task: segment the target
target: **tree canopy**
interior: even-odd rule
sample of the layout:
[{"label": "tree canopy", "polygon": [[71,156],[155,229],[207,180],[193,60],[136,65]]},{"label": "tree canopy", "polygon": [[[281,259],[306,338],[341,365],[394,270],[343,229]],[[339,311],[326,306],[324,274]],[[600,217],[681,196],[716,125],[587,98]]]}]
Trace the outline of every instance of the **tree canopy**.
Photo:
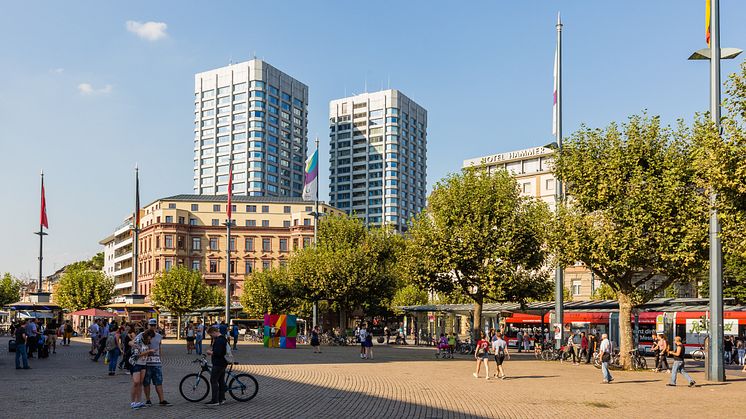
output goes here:
[{"label": "tree canopy", "polygon": [[0,281],[0,308],[5,305],[17,302],[20,300],[20,292],[22,284],[21,281],[15,278],[9,273],[5,273]]},{"label": "tree canopy", "polygon": [[114,293],[114,280],[104,274],[101,270],[91,269],[86,266],[81,264],[68,266],[62,275],[59,282],[56,287],[55,298],[59,305],[71,311],[75,311],[83,309],[100,307],[109,303]]},{"label": "tree canopy", "polygon": [[691,144],[688,140],[688,131],[680,125],[675,129],[661,126],[659,117],[632,116],[622,127],[614,123],[603,129],[582,128],[570,137],[555,161],[556,175],[567,184],[568,201],[560,205],[552,242],[564,266],[580,260],[617,295],[620,306],[620,341],[622,361],[628,364],[628,353],[632,348],[631,309],[634,305],[646,301],[675,282],[693,280],[701,271],[706,258],[707,228],[707,200],[701,189],[696,187]]},{"label": "tree canopy", "polygon": [[183,266],[177,266],[166,272],[161,272],[156,276],[151,298],[156,304],[165,308],[174,314],[181,315],[194,310],[208,305],[214,297],[214,291],[210,290],[209,286],[205,284],[199,272],[187,268]]},{"label": "tree canopy", "polygon": [[290,279],[287,273],[287,269],[282,267],[272,269],[254,273],[246,277],[244,284],[244,291],[241,297],[241,303],[244,309],[250,316],[259,317],[269,313],[280,314],[295,314],[300,305],[295,285]]},{"label": "tree canopy", "polygon": [[485,299],[524,302],[544,293],[551,285],[548,272],[544,267],[546,255],[546,223],[549,218],[548,207],[542,202],[520,196],[517,183],[505,170],[490,174],[485,171],[469,169],[461,173],[451,175],[437,183],[429,198],[428,207],[413,221],[404,253],[402,269],[411,280],[422,288],[445,294],[457,292],[469,298],[475,305],[475,333],[481,328],[481,309]]}]

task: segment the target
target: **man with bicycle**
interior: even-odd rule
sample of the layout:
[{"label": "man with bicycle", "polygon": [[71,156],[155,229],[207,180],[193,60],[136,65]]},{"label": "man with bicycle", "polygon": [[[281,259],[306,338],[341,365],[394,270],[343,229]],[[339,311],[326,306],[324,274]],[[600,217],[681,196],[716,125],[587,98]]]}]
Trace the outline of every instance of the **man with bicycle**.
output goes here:
[{"label": "man with bicycle", "polygon": [[212,368],[210,372],[210,383],[212,390],[212,400],[205,405],[209,406],[219,406],[225,402],[225,396],[226,388],[225,375],[228,364],[226,357],[227,352],[228,342],[225,336],[221,334],[219,328],[214,327],[210,327],[207,332],[212,339],[212,348],[206,352],[211,356]]}]

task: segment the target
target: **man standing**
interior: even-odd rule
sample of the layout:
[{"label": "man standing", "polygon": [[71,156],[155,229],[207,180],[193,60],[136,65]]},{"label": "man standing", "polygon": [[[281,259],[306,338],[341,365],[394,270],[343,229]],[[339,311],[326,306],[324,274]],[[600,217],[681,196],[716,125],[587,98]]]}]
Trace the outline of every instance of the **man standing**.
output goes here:
[{"label": "man standing", "polygon": [[201,355],[203,350],[202,343],[202,341],[204,337],[204,326],[201,319],[198,319],[196,329],[195,346],[196,354]]},{"label": "man standing", "polygon": [[[27,338],[25,325],[26,327],[26,320],[22,320],[19,326],[15,330],[15,338],[16,346],[15,363],[16,369],[30,369],[28,362],[27,346],[26,344]],[[21,361],[23,365],[21,368]]]},{"label": "man standing", "polygon": [[390,330],[387,325],[386,327],[385,325],[384,330],[384,334],[386,338],[386,343],[388,346],[390,338],[391,334]]},{"label": "man standing", "polygon": [[[147,357],[146,364],[146,372],[143,381],[143,388],[146,398],[146,406],[153,405],[150,399],[151,393],[150,389],[151,383],[155,386],[156,392],[159,398],[159,406],[172,406],[169,402],[165,400],[162,386],[163,382],[161,358],[160,359],[162,335],[156,331],[158,325],[156,319],[150,319],[148,323],[148,330],[152,330],[155,335],[151,338],[149,348],[154,351]],[[135,342],[139,344],[142,339],[142,333],[135,338]]]},{"label": "man standing", "polygon": [[519,330],[517,333],[516,339],[516,343],[517,351],[519,354],[521,352],[523,337],[523,333]]},{"label": "man standing", "polygon": [[676,336],[674,343],[674,350],[672,353],[674,359],[674,363],[671,372],[671,379],[667,386],[676,386],[676,379],[679,372],[687,379],[689,383],[689,387],[693,387],[696,383],[687,373],[685,370],[684,359],[684,351],[682,341],[680,336]]},{"label": "man standing", "polygon": [[361,359],[365,359],[367,358],[365,349],[366,347],[365,341],[367,334],[366,326],[367,325],[363,324],[358,333],[358,337],[361,344],[360,357]]},{"label": "man standing", "polygon": [[612,347],[611,343],[608,338],[608,335],[604,333],[602,336],[602,340],[599,348],[599,352],[598,356],[602,359],[600,359],[602,367],[603,379],[603,383],[607,384],[612,382],[613,378],[610,373],[608,367],[608,363],[611,361]]},{"label": "man standing", "polygon": [[221,321],[219,326],[219,330],[221,335],[227,338],[228,332],[228,327],[225,321]]},{"label": "man standing", "polygon": [[596,349],[597,343],[595,334],[591,333],[590,333],[587,338],[588,346],[586,354],[586,364],[590,364],[591,360],[593,354]]},{"label": "man standing", "polygon": [[225,357],[227,353],[228,346],[228,342],[225,336],[220,332],[219,328],[214,327],[210,327],[207,332],[212,339],[212,349],[208,350],[207,354],[211,356],[212,368],[210,372],[210,382],[212,390],[212,400],[205,405],[209,406],[217,406],[224,403],[226,387],[225,378],[225,373],[228,363]]},{"label": "man standing", "polygon": [[92,356],[96,354],[93,352],[98,348],[99,332],[99,319],[95,319],[93,323],[90,325],[88,330],[91,341],[91,349],[88,353]]},{"label": "man standing", "polygon": [[38,339],[39,339],[38,328],[35,317],[28,320],[28,321],[25,327],[26,339],[27,352],[27,356],[29,359],[33,358],[33,354],[37,347]]},{"label": "man standing", "polygon": [[237,343],[239,335],[239,329],[236,323],[232,320],[231,321],[231,326],[232,324],[231,331],[231,336],[233,339],[233,343],[232,348],[233,350],[237,350]]}]

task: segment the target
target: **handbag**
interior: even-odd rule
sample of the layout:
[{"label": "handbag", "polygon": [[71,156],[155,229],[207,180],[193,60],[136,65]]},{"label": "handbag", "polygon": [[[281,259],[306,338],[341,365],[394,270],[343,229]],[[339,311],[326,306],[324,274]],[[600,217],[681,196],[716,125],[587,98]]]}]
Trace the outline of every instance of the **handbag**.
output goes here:
[{"label": "handbag", "polygon": [[231,345],[226,342],[226,351],[225,358],[228,363],[231,364],[235,362],[235,360],[232,352]]}]

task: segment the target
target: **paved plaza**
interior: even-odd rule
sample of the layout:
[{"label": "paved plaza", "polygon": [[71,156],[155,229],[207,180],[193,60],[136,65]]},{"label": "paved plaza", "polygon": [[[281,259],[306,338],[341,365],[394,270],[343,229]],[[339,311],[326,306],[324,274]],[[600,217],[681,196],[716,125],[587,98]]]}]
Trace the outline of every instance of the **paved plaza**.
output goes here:
[{"label": "paved plaza", "polygon": [[32,371],[15,370],[13,355],[7,352],[7,338],[0,338],[0,417],[87,418],[118,417],[153,418],[359,418],[450,418],[473,417],[497,418],[584,417],[739,417],[746,409],[746,374],[734,369],[728,371],[730,381],[726,383],[706,383],[701,364],[691,364],[690,371],[699,385],[689,389],[681,376],[677,388],[666,387],[668,374],[647,372],[616,372],[613,384],[603,385],[600,371],[589,365],[573,366],[569,363],[536,361],[532,355],[520,354],[505,364],[510,379],[488,381],[471,377],[475,362],[465,356],[452,360],[435,360],[433,348],[415,347],[374,347],[375,360],[360,360],[357,347],[322,347],[323,354],[314,354],[308,345],[292,350],[267,349],[255,344],[240,344],[235,358],[242,364],[237,367],[256,376],[260,386],[257,398],[242,404],[229,398],[227,404],[217,408],[186,402],[179,394],[177,386],[183,375],[195,371],[194,355],[186,355],[183,342],[165,341],[163,353],[166,398],[174,405],[132,411],[129,407],[129,376],[122,373],[110,378],[103,363],[92,363],[87,353],[88,346],[78,339],[69,347],[62,347],[48,359],[31,361]]}]

